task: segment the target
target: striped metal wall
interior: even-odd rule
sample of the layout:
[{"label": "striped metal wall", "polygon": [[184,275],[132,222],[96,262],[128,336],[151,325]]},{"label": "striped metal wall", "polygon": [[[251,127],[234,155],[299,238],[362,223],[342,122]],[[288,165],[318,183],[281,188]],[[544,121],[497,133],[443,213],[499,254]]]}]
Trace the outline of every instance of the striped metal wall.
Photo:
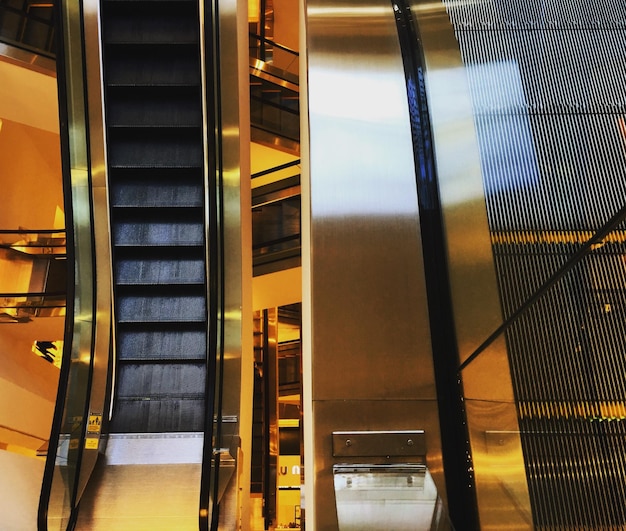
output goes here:
[{"label": "striped metal wall", "polygon": [[[469,83],[480,150],[487,210],[505,320],[523,308],[506,332],[534,522],[536,529],[624,529],[626,522],[626,225],[616,217],[626,205],[626,1],[614,0],[443,0],[457,35]],[[607,235],[583,255],[580,249],[603,228]],[[549,287],[540,297],[531,298],[548,283]]]}]

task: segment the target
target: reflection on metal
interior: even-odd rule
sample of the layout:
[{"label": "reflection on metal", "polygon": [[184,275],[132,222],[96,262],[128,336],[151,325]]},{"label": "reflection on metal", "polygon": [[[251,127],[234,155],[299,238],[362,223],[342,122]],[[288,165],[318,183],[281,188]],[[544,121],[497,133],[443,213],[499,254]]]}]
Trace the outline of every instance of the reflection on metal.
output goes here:
[{"label": "reflection on metal", "polygon": [[218,180],[222,187],[219,193],[219,204],[222,215],[220,222],[221,254],[219,268],[221,288],[216,328],[208,333],[220,334],[218,340],[218,362],[215,369],[222,378],[215,390],[217,414],[223,422],[214,429],[213,453],[229,447],[231,457],[236,458],[236,470],[221,496],[218,514],[212,514],[211,529],[229,530],[238,527],[239,518],[246,519],[249,496],[250,447],[252,420],[251,402],[246,401],[252,376],[252,301],[250,289],[252,274],[251,242],[248,228],[250,220],[249,115],[249,78],[247,70],[248,42],[247,6],[242,2],[205,2],[205,11],[212,9],[214,28],[209,27],[210,14],[206,13],[204,32],[207,39],[213,39],[214,52],[219,52],[219,57],[213,57],[214,64],[219,66],[219,74],[214,72],[219,83],[215,102],[209,102],[208,113],[215,113],[219,130],[217,162]]},{"label": "reflection on metal", "polygon": [[254,60],[250,59],[250,73],[252,76],[264,79],[282,87],[286,88],[295,92],[299,92],[299,83],[298,76],[288,71],[283,70],[272,65],[257,59]]},{"label": "reflection on metal", "polygon": [[63,55],[59,58],[60,115],[67,117],[67,121],[62,121],[61,140],[65,201],[65,211],[73,223],[67,227],[68,237],[74,243],[73,252],[68,252],[68,260],[75,260],[74,267],[68,267],[68,286],[74,287],[73,300],[68,300],[68,313],[59,391],[39,507],[38,529],[66,528],[76,504],[77,495],[81,488],[80,466],[86,430],[85,419],[85,405],[88,401],[95,322],[95,273],[90,183],[91,175],[87,113],[85,102],[85,60],[82,47],[84,37],[80,6],[76,3],[63,3],[61,7],[60,26]]},{"label": "reflection on metal", "polygon": [[[308,109],[308,123],[301,128],[309,133],[309,154],[303,153],[303,212],[303,220],[310,219],[310,226],[303,225],[302,235],[310,235],[310,250],[303,254],[305,281],[303,288],[303,336],[312,342],[303,341],[304,389],[305,402],[311,401],[310,410],[304,411],[304,432],[308,446],[305,450],[306,527],[335,530],[338,526],[333,484],[333,459],[329,435],[337,431],[410,431],[417,423],[429,437],[425,461],[440,492],[445,493],[425,283],[410,120],[406,100],[406,85],[396,26],[391,2],[380,0],[347,1],[311,0],[306,4]],[[358,458],[374,465],[380,457]]]},{"label": "reflection on metal", "polygon": [[[103,119],[104,107],[102,80],[100,21],[100,2],[92,0],[84,0],[82,7],[83,24],[85,35],[84,48],[86,77],[90,174],[90,184],[92,207],[92,225],[95,259],[95,297],[94,331],[89,401],[87,411],[104,414],[106,424],[108,413],[106,412],[110,369],[115,375],[115,365],[110,366],[110,355],[115,361],[114,338],[112,331],[112,321],[115,311],[112,300],[112,271],[107,176],[106,143]],[[78,503],[95,466],[100,446],[99,440],[103,433],[99,430],[96,434],[87,434],[81,463],[80,482],[77,490],[76,501]]]},{"label": "reflection on metal", "polygon": [[237,463],[235,457],[232,456],[229,449],[220,449],[217,453],[217,458],[219,461],[219,472],[217,493],[215,502],[220,503],[235,472]]},{"label": "reflection on metal", "polygon": [[[488,338],[501,344],[465,359],[464,380],[469,380],[491,368],[491,361],[506,341],[518,416],[532,512],[526,527],[570,529],[592,528],[623,529],[626,518],[623,473],[625,464],[622,442],[626,433],[621,405],[624,400],[624,246],[622,237],[626,173],[623,138],[624,84],[624,4],[612,0],[553,2],[514,0],[510,2],[462,2],[443,0],[457,36],[468,84],[483,172],[483,184],[505,323]],[[487,427],[489,414],[486,404],[475,401],[470,406]],[[594,240],[595,235],[611,226],[611,219],[621,226]],[[491,446],[487,450],[493,457],[505,455]]]},{"label": "reflection on metal", "polygon": [[408,431],[333,431],[333,457],[361,457],[368,456],[372,457],[383,456],[418,456],[425,457],[426,453],[425,435],[423,430],[412,430]]},{"label": "reflection on metal", "polygon": [[106,531],[112,529],[135,529],[138,522],[147,529],[161,530],[176,529],[182,531],[198,531],[197,486],[200,480],[200,463],[202,455],[203,433],[152,433],[148,434],[119,434],[111,435],[108,442],[106,455],[100,457],[82,498],[76,528],[94,531]]},{"label": "reflection on metal", "polygon": [[[485,203],[480,153],[467,78],[458,44],[444,2],[411,0],[410,5],[421,35],[425,65],[425,83],[428,99],[442,210],[454,322],[454,332],[457,338],[459,362],[463,362],[502,321],[502,316]],[[529,526],[529,503],[520,439],[513,436],[504,453],[490,454],[484,443],[485,431],[518,432],[518,426],[505,341],[497,341],[479,366],[462,375],[463,404],[465,408],[480,524],[484,528],[500,528],[511,525],[524,530]],[[511,493],[515,493],[516,503],[510,504]],[[458,366],[448,368],[453,375]]]},{"label": "reflection on metal", "polygon": [[0,42],[0,56],[11,62],[14,62],[20,66],[26,68],[48,75],[56,77],[56,63],[54,59],[47,57],[13,46]]},{"label": "reflection on metal", "polygon": [[436,487],[426,466],[419,464],[398,464],[396,465],[333,465],[333,473],[339,531],[393,530],[398,531],[429,531],[444,529],[443,509],[438,496]]}]

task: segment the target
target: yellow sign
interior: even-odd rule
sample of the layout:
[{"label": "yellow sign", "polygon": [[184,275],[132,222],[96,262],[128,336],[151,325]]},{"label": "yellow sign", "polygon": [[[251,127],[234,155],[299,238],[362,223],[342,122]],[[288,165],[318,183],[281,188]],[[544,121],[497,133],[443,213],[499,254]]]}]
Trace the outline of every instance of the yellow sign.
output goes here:
[{"label": "yellow sign", "polygon": [[88,449],[98,449],[99,438],[86,438],[85,441],[85,448]]},{"label": "yellow sign", "polygon": [[94,434],[99,434],[101,430],[102,416],[101,414],[89,414],[89,420],[87,429],[87,433]]}]

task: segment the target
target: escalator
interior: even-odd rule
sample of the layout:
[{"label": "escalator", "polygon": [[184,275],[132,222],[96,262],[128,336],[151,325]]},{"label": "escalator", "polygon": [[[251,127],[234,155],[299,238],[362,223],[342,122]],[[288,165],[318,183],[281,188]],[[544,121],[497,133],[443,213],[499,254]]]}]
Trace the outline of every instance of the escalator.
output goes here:
[{"label": "escalator", "polygon": [[208,375],[206,251],[204,198],[205,194],[200,46],[198,3],[190,1],[128,1],[106,0],[102,5],[102,31],[113,279],[116,361],[113,406],[106,455],[95,471],[80,503],[77,529],[104,529],[116,526],[132,528],[135,524],[197,529]]},{"label": "escalator", "polygon": [[215,126],[205,111],[205,101],[215,101],[211,70],[205,75],[203,63],[214,59],[203,57],[204,24],[200,4],[192,0],[103,0],[99,11],[101,32],[103,115],[106,146],[112,287],[112,355],[108,369],[109,408],[94,409],[94,389],[103,385],[95,381],[99,361],[91,361],[90,372],[78,395],[72,386],[79,360],[71,356],[63,419],[55,421],[61,426],[54,472],[50,455],[44,484],[40,514],[40,529],[199,529],[217,528],[218,468],[213,461],[224,451],[212,449],[221,436],[220,417],[215,404],[219,396],[218,299],[224,305],[217,271],[220,253],[218,190]]},{"label": "escalator", "polygon": [[104,69],[110,194],[118,367],[115,406],[111,429],[113,433],[148,432],[190,432],[203,430],[206,372],[207,308],[205,274],[204,197],[201,82],[196,3],[185,1],[127,2],[107,0],[103,7]]}]

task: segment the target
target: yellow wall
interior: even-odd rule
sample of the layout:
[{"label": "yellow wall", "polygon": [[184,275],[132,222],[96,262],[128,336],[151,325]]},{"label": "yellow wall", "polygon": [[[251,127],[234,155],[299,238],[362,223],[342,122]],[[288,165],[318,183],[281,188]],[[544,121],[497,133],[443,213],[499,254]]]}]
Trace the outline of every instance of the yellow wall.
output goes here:
[{"label": "yellow wall", "polygon": [[1,118],[2,126],[0,132],[0,177],[2,184],[2,206],[0,210],[0,228],[13,230],[18,228],[37,229],[49,229],[54,228],[55,217],[57,206],[63,206],[63,198],[61,180],[61,166],[58,134],[6,119]]},{"label": "yellow wall", "polygon": [[[0,230],[63,228],[64,223],[58,212],[63,206],[56,81],[53,71],[41,72],[3,56],[0,60],[0,183],[1,187]],[[31,352],[35,340],[63,340],[64,317],[38,317],[28,323],[1,323],[0,329],[0,450],[11,450],[33,456],[35,451],[48,439],[57,388],[59,369]],[[0,253],[0,293],[23,292],[29,290],[32,261],[20,257],[10,250]],[[16,479],[3,475],[10,483]],[[0,480],[0,493],[5,485]],[[1,241],[9,241],[9,237],[1,237]]]}]

